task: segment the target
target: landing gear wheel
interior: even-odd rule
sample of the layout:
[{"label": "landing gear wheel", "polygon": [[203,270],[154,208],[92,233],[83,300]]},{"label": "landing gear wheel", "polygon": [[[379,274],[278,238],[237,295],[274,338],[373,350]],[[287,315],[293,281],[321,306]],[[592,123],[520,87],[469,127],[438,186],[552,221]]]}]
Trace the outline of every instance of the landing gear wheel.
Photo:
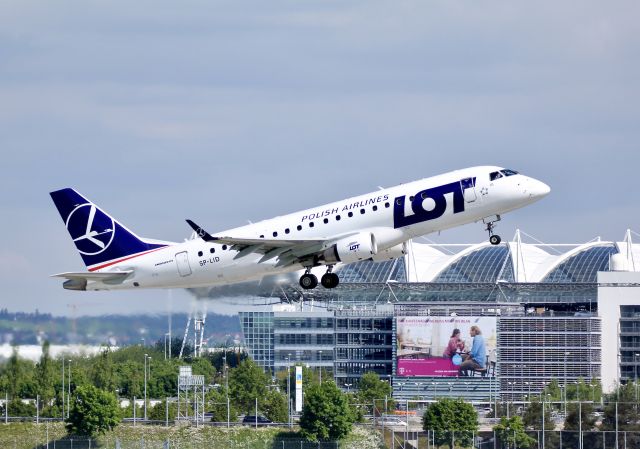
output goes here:
[{"label": "landing gear wheel", "polygon": [[322,286],[328,289],[331,289],[337,287],[339,283],[339,279],[338,275],[334,273],[329,272],[324,274],[321,278],[321,282]]},{"label": "landing gear wheel", "polygon": [[489,241],[492,245],[496,245],[500,244],[501,240],[501,238],[499,235],[495,235],[495,234],[490,236]]},{"label": "landing gear wheel", "polygon": [[318,280],[316,276],[310,273],[304,273],[300,278],[299,283],[302,288],[305,289],[309,290],[310,289],[314,289],[318,284]]}]

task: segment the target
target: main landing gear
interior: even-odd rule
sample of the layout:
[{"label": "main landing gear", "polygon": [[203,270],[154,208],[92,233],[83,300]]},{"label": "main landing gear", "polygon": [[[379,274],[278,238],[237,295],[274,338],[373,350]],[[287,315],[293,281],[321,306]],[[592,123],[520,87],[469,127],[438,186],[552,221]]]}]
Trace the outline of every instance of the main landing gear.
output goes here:
[{"label": "main landing gear", "polygon": [[[316,276],[310,272],[311,268],[307,268],[304,274],[300,278],[299,283],[302,288],[306,290],[314,289],[318,284],[318,280]],[[332,266],[330,266],[325,274],[322,276],[320,281],[323,287],[329,289],[337,287],[339,283],[339,279],[338,275],[332,272]]]},{"label": "main landing gear", "polygon": [[483,219],[483,221],[486,225],[486,229],[489,233],[489,242],[493,245],[498,245],[501,241],[501,237],[493,232],[495,227],[495,223],[501,220],[501,218],[499,215],[497,215]]}]

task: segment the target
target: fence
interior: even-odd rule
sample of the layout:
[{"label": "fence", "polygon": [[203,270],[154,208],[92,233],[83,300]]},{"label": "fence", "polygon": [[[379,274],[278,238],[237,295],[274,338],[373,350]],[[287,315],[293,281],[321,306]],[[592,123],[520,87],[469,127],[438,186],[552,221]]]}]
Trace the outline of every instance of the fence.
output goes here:
[{"label": "fence", "polygon": [[[533,445],[528,449],[635,449],[640,448],[640,431],[635,432],[623,431],[544,431],[544,443],[542,437],[542,431],[528,431],[527,434],[534,440]],[[432,449],[449,448],[448,444],[437,445],[431,432],[394,431],[385,429],[384,435],[385,443],[389,449]],[[473,449],[500,449],[504,448],[519,449],[512,444],[508,445],[496,439],[494,432],[478,432],[473,438]],[[456,445],[456,449],[460,448]]]},{"label": "fence", "polygon": [[[3,441],[2,449],[20,449],[28,447],[30,449],[205,449],[221,447],[218,442],[202,441],[195,443],[191,442],[187,443],[170,439],[160,441],[156,440],[123,441],[117,438],[97,440],[77,438],[64,438],[34,445],[14,439],[13,444],[9,441]],[[313,442],[297,439],[286,439],[281,440],[256,442],[257,441],[247,441],[242,443],[231,441],[224,446],[225,449],[341,449],[341,442]]]}]

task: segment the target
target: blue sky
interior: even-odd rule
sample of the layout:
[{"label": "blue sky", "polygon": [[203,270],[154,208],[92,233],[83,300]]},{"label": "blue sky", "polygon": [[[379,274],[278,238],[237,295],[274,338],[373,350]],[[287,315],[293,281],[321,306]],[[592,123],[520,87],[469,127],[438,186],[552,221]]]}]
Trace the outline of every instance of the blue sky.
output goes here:
[{"label": "blue sky", "polygon": [[[584,242],[595,237],[620,240],[628,227],[640,233],[637,179],[640,106],[640,35],[637,31],[640,3],[629,1],[508,2],[422,1],[221,2],[93,1],[42,2],[21,0],[0,2],[0,206],[2,213],[0,256],[0,304],[12,310],[68,311],[67,304],[79,304],[78,313],[164,311],[167,292],[85,294],[65,291],[48,274],[84,268],[47,193],[67,185],[78,189],[140,235],[178,241],[190,235],[183,218],[191,218],[215,231],[462,167],[484,164],[508,166],[543,180],[553,188],[550,196],[535,205],[506,216],[497,231],[510,238],[517,227],[545,242]],[[437,242],[479,242],[486,237],[480,225],[470,225],[430,237]],[[174,292],[174,304],[189,300],[185,292]]]}]

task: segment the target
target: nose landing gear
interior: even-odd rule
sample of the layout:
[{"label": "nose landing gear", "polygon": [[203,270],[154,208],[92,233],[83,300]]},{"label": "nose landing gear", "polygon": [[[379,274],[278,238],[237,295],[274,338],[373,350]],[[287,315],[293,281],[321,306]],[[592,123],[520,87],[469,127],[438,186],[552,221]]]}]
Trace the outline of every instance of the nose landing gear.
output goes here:
[{"label": "nose landing gear", "polygon": [[485,218],[482,222],[486,224],[486,230],[489,234],[489,241],[492,245],[496,245],[500,244],[501,240],[500,236],[494,233],[495,223],[501,220],[501,218],[498,214],[494,216]]}]

